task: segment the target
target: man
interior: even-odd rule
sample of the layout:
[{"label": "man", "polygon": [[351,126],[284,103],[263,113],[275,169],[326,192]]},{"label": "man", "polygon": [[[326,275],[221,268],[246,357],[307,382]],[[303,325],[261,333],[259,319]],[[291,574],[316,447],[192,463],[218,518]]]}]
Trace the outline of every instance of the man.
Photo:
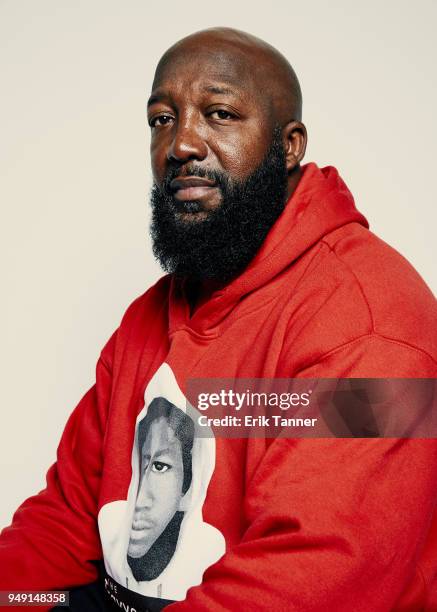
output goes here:
[{"label": "man", "polygon": [[[49,470],[47,490],[23,504],[1,538],[2,589],[46,589],[76,587],[96,580],[94,561],[103,558],[108,575],[121,589],[121,569],[112,567],[111,551],[131,539],[132,519],[125,509],[135,488],[132,452],[136,419],[150,397],[166,397],[165,390],[175,384],[186,394],[187,380],[215,378],[367,377],[430,378],[436,376],[435,299],[418,275],[402,257],[368,231],[366,219],[355,209],[353,198],[334,168],[319,169],[314,163],[301,167],[307,136],[301,120],[301,91],[289,62],[268,44],[241,32],[220,28],[194,34],[170,47],[158,64],[148,106],[154,186],[152,193],[154,251],[168,274],[130,306],[119,328],[102,351],[95,384],[73,412],[60,443],[57,464]],[[437,610],[437,445],[435,440],[379,439],[215,439],[203,457],[208,467],[208,488],[201,511],[204,522],[225,538],[226,550],[217,545],[201,581],[173,575],[174,590],[182,582],[185,588],[165,601],[174,612],[214,610],[368,611]],[[200,549],[199,540],[193,537],[190,555],[194,561]],[[156,604],[145,597],[144,610]]]}]

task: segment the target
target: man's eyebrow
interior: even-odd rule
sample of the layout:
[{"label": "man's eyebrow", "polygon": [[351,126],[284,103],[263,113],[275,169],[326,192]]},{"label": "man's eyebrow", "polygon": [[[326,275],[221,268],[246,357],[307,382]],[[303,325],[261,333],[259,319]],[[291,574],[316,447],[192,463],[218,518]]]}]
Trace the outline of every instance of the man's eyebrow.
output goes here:
[{"label": "man's eyebrow", "polygon": [[226,87],[214,85],[204,87],[205,91],[216,94],[233,95],[238,95],[237,92],[233,91],[233,90]]},{"label": "man's eyebrow", "polygon": [[[208,85],[203,88],[203,90],[213,94],[224,95],[232,95],[238,97],[242,96],[236,91],[225,86],[217,85]],[[148,100],[147,107],[153,106],[153,104],[168,100],[168,95],[163,92],[156,91],[155,93],[152,93]]]}]

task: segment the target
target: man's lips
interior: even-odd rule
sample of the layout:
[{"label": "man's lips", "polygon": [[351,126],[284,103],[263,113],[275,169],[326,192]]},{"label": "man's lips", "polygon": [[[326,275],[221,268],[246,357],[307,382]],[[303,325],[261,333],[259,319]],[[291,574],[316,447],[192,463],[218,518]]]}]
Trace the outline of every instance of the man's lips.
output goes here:
[{"label": "man's lips", "polygon": [[171,189],[175,191],[174,197],[178,200],[183,201],[187,201],[200,199],[210,194],[216,187],[214,182],[206,178],[190,176],[191,177],[178,177],[172,180],[170,184]]},{"label": "man's lips", "polygon": [[171,189],[176,190],[189,188],[202,187],[210,187],[215,186],[215,182],[211,180],[202,177],[192,176],[188,176],[184,177],[180,176],[172,180],[170,184]]}]

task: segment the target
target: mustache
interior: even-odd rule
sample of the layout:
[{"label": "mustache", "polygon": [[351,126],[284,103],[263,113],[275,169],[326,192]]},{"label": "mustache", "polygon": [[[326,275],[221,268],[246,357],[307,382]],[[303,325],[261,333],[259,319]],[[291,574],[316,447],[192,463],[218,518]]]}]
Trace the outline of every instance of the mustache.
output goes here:
[{"label": "mustache", "polygon": [[164,178],[163,182],[159,185],[155,183],[155,186],[166,196],[173,196],[174,191],[171,187],[171,182],[178,177],[187,177],[194,176],[208,179],[215,183],[218,188],[222,191],[230,188],[232,182],[228,174],[222,171],[210,169],[195,164],[191,164],[182,168],[179,166],[170,166]]}]

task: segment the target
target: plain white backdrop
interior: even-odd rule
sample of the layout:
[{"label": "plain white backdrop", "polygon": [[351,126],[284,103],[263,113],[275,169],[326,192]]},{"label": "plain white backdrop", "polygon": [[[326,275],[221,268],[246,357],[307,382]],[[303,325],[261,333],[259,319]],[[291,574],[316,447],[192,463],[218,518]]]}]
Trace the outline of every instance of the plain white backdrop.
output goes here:
[{"label": "plain white backdrop", "polygon": [[93,380],[95,363],[102,346],[116,327],[127,305],[162,274],[152,257],[148,235],[148,195],[150,179],[145,105],[157,60],[167,47],[184,35],[205,27],[224,25],[244,29],[269,41],[288,57],[300,78],[304,97],[304,120],[310,133],[306,161],[335,165],[353,192],[360,210],[367,216],[374,231],[406,256],[435,292],[437,285],[435,265],[436,190],[435,169],[436,124],[435,39],[437,4],[434,0],[365,0],[237,2],[228,0],[213,3],[196,0],[157,2],[133,0],[0,0],[1,80],[0,108],[1,302],[2,339],[1,343],[0,526],[9,523],[13,511],[25,498],[44,487],[46,470],[55,458],[56,447],[68,416]]}]

